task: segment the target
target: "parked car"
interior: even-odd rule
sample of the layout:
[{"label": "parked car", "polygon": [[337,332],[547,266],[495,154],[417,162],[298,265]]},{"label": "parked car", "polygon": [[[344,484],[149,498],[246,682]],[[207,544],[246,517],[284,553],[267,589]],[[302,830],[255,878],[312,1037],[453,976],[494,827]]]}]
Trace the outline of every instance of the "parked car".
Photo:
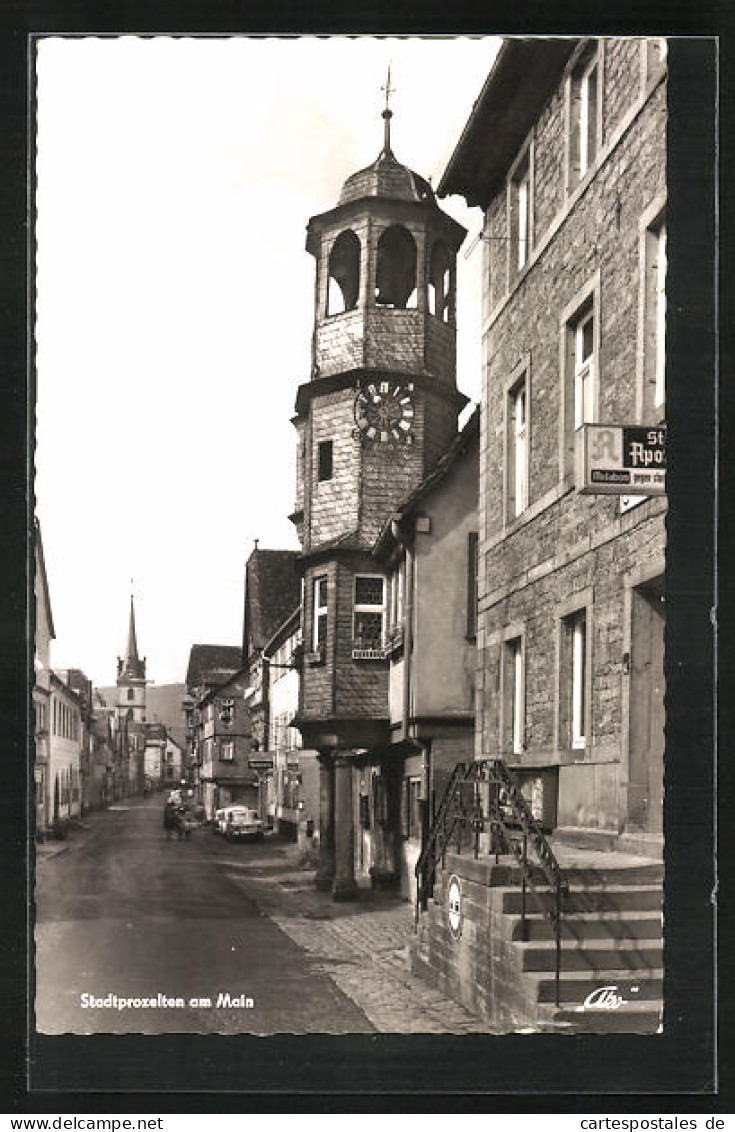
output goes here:
[{"label": "parked car", "polygon": [[216,810],[212,822],[212,833],[225,835],[231,813],[235,810],[243,810],[248,808],[238,804],[229,804],[231,805]]},{"label": "parked car", "polygon": [[251,837],[260,840],[264,837],[263,824],[256,810],[240,807],[233,807],[228,810],[225,831],[225,835],[228,840],[237,840]]}]

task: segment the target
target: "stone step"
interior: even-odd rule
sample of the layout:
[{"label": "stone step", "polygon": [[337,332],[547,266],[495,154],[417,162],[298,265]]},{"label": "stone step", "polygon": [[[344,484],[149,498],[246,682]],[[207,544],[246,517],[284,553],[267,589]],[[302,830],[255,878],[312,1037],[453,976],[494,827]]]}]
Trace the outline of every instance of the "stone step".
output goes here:
[{"label": "stone step", "polygon": [[[586,939],[631,940],[641,939],[662,940],[662,916],[656,912],[631,910],[620,912],[616,910],[572,913],[562,916],[562,938],[582,941]],[[526,935],[523,934],[523,923],[519,915],[512,918],[512,939],[530,941],[555,939],[554,926],[548,917],[540,913],[526,913]]]},{"label": "stone step", "polygon": [[[660,885],[638,884],[634,885],[611,886],[607,885],[571,889],[562,899],[562,914],[592,911],[616,911],[620,910],[661,911],[664,894]],[[529,889],[527,895],[527,909],[535,911],[555,908],[555,893],[547,889]],[[522,895],[518,888],[510,888],[502,894],[502,906],[505,913],[520,914]]]},{"label": "stone step", "polygon": [[[649,1002],[656,1003],[663,997],[663,969],[625,971],[605,969],[590,971],[574,970],[566,971],[562,968],[560,983],[560,1002],[581,1006],[589,995],[603,987],[614,987],[616,994],[628,1002]],[[539,1004],[555,1003],[555,977],[548,972],[526,972],[525,978],[536,981],[536,999]]]},{"label": "stone step", "polygon": [[[656,861],[649,864],[632,865],[617,865],[613,864],[592,866],[584,864],[561,865],[563,876],[571,888],[607,885],[625,885],[662,884],[664,877],[664,866]],[[522,878],[521,869],[514,859],[506,860],[502,859],[491,867],[490,882],[492,886],[520,886]],[[544,887],[548,887],[546,876],[540,866],[531,864],[531,876],[534,884]]]},{"label": "stone step", "polygon": [[661,1030],[663,1014],[663,1000],[647,1000],[649,1001],[629,1002],[615,1009],[597,1010],[565,1009],[557,1010],[550,1021],[541,1021],[540,1026],[547,1031],[574,1033],[657,1033]]},{"label": "stone step", "polygon": [[[563,972],[580,970],[589,971],[621,969],[628,971],[641,970],[645,971],[660,968],[663,960],[663,951],[661,941],[642,940],[633,942],[624,941],[618,946],[605,939],[590,939],[580,943],[575,940],[561,940],[561,967]],[[543,971],[554,970],[556,959],[556,946],[554,940],[541,940],[530,942],[518,941],[516,945],[521,950],[524,971]]]}]

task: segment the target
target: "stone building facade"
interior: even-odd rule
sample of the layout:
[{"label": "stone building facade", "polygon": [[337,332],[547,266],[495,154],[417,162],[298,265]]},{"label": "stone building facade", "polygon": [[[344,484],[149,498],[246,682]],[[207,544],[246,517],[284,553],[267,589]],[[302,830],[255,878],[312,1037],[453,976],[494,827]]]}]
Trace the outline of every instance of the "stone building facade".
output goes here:
[{"label": "stone building facade", "polygon": [[479,514],[479,598],[476,755],[503,757],[523,781],[539,818],[560,835],[600,846],[622,841],[656,857],[662,849],[665,497],[581,494],[574,454],[584,424],[662,426],[665,422],[666,121],[666,42],[640,39],[506,41],[441,182],[439,193],[459,193],[484,208],[483,390]]}]

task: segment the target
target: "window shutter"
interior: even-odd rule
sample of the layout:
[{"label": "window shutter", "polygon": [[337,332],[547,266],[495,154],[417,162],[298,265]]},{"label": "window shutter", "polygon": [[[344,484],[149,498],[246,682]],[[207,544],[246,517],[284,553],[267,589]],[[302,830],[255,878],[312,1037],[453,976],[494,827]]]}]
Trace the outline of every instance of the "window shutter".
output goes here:
[{"label": "window shutter", "polygon": [[478,578],[478,532],[468,532],[468,541],[467,584],[467,637],[474,640],[477,632]]}]

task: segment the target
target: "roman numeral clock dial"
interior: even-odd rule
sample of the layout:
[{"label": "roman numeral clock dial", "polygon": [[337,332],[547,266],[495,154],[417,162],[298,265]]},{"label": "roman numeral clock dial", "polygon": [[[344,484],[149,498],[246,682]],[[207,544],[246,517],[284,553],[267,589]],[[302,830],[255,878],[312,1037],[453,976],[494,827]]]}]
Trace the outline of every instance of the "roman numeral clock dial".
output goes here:
[{"label": "roman numeral clock dial", "polygon": [[354,405],[355,430],[354,437],[364,443],[395,445],[399,444],[412,445],[414,441],[414,425],[415,411],[413,395],[414,383],[401,383],[394,380],[373,379],[364,383],[357,394]]}]

